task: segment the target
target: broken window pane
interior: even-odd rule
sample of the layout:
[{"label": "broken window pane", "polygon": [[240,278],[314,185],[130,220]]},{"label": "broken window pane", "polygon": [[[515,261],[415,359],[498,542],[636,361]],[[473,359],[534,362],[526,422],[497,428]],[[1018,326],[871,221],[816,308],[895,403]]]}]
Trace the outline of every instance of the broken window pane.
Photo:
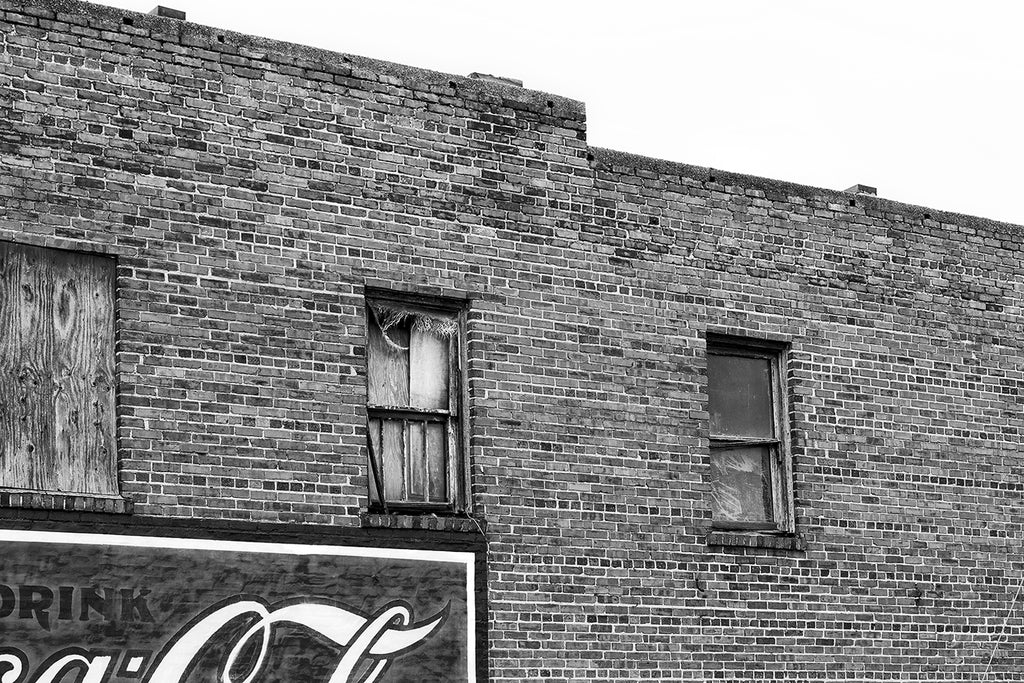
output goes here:
[{"label": "broken window pane", "polygon": [[745,446],[733,448],[713,448],[711,452],[712,515],[714,520],[729,522],[764,523],[772,521],[768,459],[771,449],[767,446]]}]

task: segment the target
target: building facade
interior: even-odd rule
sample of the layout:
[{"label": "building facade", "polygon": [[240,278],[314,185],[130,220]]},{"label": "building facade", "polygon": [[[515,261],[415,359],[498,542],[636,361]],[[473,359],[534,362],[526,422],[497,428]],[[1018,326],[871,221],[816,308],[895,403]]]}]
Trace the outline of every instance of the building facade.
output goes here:
[{"label": "building facade", "polygon": [[0,670],[4,683],[108,680],[492,681],[660,680],[915,681],[1024,680],[1022,409],[1022,230],[1020,226],[589,147],[583,103],[487,78],[446,75],[67,0],[0,1],[0,537]]}]

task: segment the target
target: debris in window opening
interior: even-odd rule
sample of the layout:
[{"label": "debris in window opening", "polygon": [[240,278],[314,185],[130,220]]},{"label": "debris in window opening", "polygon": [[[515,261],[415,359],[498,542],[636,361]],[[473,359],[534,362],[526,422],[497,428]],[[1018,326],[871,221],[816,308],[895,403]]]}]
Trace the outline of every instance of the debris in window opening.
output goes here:
[{"label": "debris in window opening", "polygon": [[458,330],[458,323],[456,318],[452,316],[432,315],[421,310],[404,307],[399,305],[374,302],[369,305],[370,309],[386,343],[394,351],[408,351],[409,347],[400,345],[391,339],[388,334],[389,330],[411,319],[411,329],[430,334],[443,339],[449,339],[455,336]]}]

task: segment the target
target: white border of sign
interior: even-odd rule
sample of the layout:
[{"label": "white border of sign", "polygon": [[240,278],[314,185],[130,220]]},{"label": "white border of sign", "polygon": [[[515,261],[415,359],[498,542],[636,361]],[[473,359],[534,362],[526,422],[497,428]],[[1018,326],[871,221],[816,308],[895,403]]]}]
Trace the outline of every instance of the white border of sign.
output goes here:
[{"label": "white border of sign", "polygon": [[0,529],[0,542],[54,543],[196,550],[294,555],[318,555],[379,558],[464,564],[467,578],[467,651],[469,683],[476,683],[475,639],[476,635],[474,578],[475,556],[472,552],[441,551],[367,547],[222,540],[159,536],[144,536],[47,531]]}]

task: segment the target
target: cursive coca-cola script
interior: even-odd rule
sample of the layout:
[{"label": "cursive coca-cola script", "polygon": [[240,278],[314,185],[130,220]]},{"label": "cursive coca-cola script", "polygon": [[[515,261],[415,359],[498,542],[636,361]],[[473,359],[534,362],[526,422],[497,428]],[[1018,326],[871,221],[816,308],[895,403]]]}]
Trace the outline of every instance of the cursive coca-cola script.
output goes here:
[{"label": "cursive coca-cola script", "polygon": [[[447,607],[423,621],[413,623],[411,608],[403,602],[391,603],[372,615],[364,616],[336,605],[300,600],[271,606],[259,599],[240,596],[216,604],[180,629],[167,643],[142,678],[143,683],[180,683],[186,679],[209,643],[232,622],[250,624],[234,642],[220,668],[220,683],[252,683],[264,668],[275,627],[283,624],[298,625],[310,630],[337,650],[337,660],[331,675],[324,683],[371,683],[379,679],[395,657],[421,645],[447,618]],[[50,683],[70,681],[77,683],[101,683],[111,677],[120,659],[120,671],[139,677],[143,659],[130,651],[119,656],[107,649],[66,648],[51,655],[30,675],[28,658],[22,651],[11,647],[0,647],[0,683]],[[64,677],[75,670],[74,678]]]}]

